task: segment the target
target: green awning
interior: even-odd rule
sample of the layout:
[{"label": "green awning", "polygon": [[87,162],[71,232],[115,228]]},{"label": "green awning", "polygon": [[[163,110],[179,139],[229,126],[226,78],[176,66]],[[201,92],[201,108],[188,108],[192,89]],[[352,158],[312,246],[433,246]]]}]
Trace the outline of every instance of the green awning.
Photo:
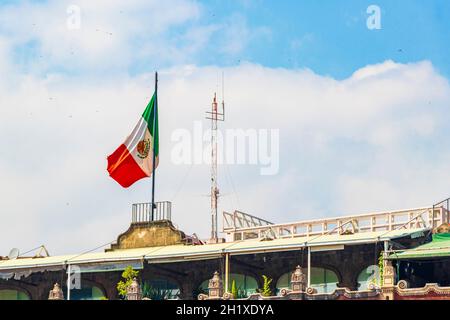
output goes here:
[{"label": "green awning", "polygon": [[401,260],[426,259],[430,259],[444,257],[450,257],[450,233],[444,233],[442,234],[434,234],[432,237],[432,241],[412,249],[405,250],[400,252],[396,252],[391,254],[388,259],[393,260]]}]

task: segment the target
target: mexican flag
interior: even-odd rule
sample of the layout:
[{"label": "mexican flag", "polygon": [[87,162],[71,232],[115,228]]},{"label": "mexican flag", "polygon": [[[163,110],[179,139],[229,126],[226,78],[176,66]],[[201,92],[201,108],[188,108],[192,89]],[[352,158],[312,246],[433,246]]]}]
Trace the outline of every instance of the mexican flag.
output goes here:
[{"label": "mexican flag", "polygon": [[[150,101],[136,126],[125,142],[118,147],[116,151],[107,158],[108,162],[107,169],[111,177],[119,183],[122,187],[126,188],[130,186],[135,182],[143,178],[150,177],[154,168],[158,167],[159,157],[158,113],[157,110],[157,97],[155,93]],[[155,163],[153,167],[153,159],[155,159]]]}]

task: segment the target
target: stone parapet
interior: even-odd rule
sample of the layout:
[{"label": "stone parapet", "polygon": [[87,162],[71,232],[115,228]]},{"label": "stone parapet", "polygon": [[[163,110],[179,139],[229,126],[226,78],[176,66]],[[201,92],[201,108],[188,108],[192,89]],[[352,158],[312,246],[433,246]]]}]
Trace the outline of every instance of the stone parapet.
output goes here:
[{"label": "stone parapet", "polygon": [[164,246],[184,244],[186,236],[182,231],[176,229],[170,220],[162,220],[160,221],[146,222],[132,223],[127,231],[119,235],[116,243],[111,245],[111,248],[105,251],[110,251],[118,249],[127,249],[149,247]]}]

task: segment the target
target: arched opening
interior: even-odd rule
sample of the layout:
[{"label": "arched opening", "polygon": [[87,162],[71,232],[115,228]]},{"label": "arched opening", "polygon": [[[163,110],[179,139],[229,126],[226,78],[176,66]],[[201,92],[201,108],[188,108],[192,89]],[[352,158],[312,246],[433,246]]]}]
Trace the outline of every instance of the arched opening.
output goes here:
[{"label": "arched opening", "polygon": [[[233,280],[235,284],[237,292],[237,298],[246,298],[252,294],[257,292],[258,286],[257,280],[253,277],[248,275],[231,273],[229,277],[229,292],[231,292]],[[208,289],[209,279],[203,281],[198,290],[200,292],[206,294],[208,293]]]},{"label": "arched opening", "polygon": [[[100,300],[105,299],[105,295],[102,289],[97,286],[93,285],[82,285],[81,289],[71,289],[70,292],[70,300]],[[67,288],[65,285],[62,289],[64,294],[64,298],[67,298]]]},{"label": "arched opening", "polygon": [[[336,290],[339,280],[337,275],[334,271],[327,269],[323,268],[311,267],[311,287],[317,290],[317,293],[330,293]],[[283,288],[291,288],[291,278],[292,272],[289,272],[282,275],[278,280],[276,286],[276,295]],[[308,282],[307,277],[307,269],[303,269],[305,273],[305,279],[306,283]]]},{"label": "arched opening", "polygon": [[150,280],[144,280],[142,286],[142,293],[143,297],[149,298],[153,300],[168,300],[179,299],[180,295],[180,290],[179,286],[175,283],[169,280],[165,279],[152,279]]},{"label": "arched opening", "polygon": [[0,289],[0,300],[30,300],[30,298],[28,294],[23,291],[19,290],[11,289]]},{"label": "arched opening", "polygon": [[371,265],[364,269],[360,272],[357,279],[358,285],[358,290],[361,291],[369,290],[369,286],[372,284],[377,286],[381,286],[380,280],[380,274],[378,265]]}]

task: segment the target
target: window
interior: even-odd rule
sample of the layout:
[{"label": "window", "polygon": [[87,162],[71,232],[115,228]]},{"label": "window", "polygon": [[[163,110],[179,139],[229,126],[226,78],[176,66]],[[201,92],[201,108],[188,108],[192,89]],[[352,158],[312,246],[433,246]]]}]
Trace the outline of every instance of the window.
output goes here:
[{"label": "window", "polygon": [[177,284],[171,282],[165,279],[151,279],[153,280],[144,281],[142,286],[143,296],[155,300],[178,299],[180,294],[180,290]]},{"label": "window", "polygon": [[[337,275],[332,271],[328,269],[311,267],[311,287],[317,290],[318,293],[330,293],[337,289],[337,284],[339,281]],[[277,295],[279,290],[283,288],[291,288],[291,279],[292,271],[284,274],[278,279],[276,287],[277,289]],[[307,269],[303,269],[305,273],[305,280],[307,284]]]},{"label": "window", "polygon": [[[257,292],[258,287],[258,283],[254,277],[242,274],[235,274],[231,273],[229,280],[229,292],[231,292],[232,282],[235,281],[237,292],[238,290],[238,298],[243,298],[247,297],[252,294]],[[203,282],[200,287],[200,291],[204,293],[208,292],[209,279]],[[222,278],[224,285],[225,285],[224,281]]]},{"label": "window", "polygon": [[[71,289],[70,294],[70,300],[99,300],[105,297],[105,295],[101,289],[99,287],[95,286],[88,286],[84,287],[84,286],[80,289]],[[67,288],[63,287],[64,298],[67,298]]]},{"label": "window", "polygon": [[0,290],[0,300],[30,300],[30,297],[26,293],[22,291],[5,289],[6,290]]}]

